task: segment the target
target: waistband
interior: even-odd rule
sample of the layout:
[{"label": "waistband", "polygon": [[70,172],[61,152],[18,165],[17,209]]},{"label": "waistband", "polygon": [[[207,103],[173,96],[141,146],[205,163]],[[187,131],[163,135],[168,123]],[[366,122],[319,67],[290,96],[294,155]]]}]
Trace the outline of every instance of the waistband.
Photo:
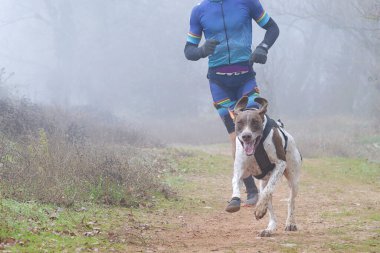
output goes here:
[{"label": "waistband", "polygon": [[213,76],[223,76],[230,77],[244,75],[250,73],[254,73],[252,66],[249,65],[249,62],[238,62],[240,63],[235,63],[235,64],[218,66],[218,67],[209,68],[208,72],[208,76],[209,78]]}]

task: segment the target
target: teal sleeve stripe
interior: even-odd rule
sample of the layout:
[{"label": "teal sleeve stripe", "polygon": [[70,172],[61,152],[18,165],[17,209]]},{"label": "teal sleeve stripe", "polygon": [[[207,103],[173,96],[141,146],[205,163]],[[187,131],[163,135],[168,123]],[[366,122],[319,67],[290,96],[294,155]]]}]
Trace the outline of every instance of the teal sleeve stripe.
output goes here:
[{"label": "teal sleeve stripe", "polygon": [[195,38],[194,37],[189,35],[187,38],[187,42],[197,45],[200,43],[201,39]]},{"label": "teal sleeve stripe", "polygon": [[270,18],[270,17],[266,12],[265,15],[258,23],[258,25],[262,27],[266,25],[268,22]]}]

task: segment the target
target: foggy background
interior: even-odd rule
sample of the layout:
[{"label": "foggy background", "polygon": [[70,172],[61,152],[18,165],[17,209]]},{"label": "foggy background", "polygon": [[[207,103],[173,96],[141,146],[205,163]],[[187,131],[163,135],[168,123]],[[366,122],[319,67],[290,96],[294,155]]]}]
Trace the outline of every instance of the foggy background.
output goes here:
[{"label": "foggy background", "polygon": [[[25,97],[36,103],[50,104],[69,108],[73,106],[87,106],[110,112],[170,142],[209,143],[227,141],[226,131],[213,106],[206,75],[207,69],[207,58],[196,62],[190,62],[185,59],[183,52],[189,27],[189,18],[191,10],[199,0],[172,1],[166,0],[14,0],[0,0],[0,53],[1,83],[18,96]],[[330,118],[332,122],[336,116],[358,120],[379,121],[380,107],[380,1],[376,0],[305,0],[261,0],[262,5],[280,27],[280,37],[269,53],[267,65],[255,66],[261,95],[269,100],[271,115],[279,117],[285,121]],[[254,46],[261,42],[265,31],[254,24]]]}]

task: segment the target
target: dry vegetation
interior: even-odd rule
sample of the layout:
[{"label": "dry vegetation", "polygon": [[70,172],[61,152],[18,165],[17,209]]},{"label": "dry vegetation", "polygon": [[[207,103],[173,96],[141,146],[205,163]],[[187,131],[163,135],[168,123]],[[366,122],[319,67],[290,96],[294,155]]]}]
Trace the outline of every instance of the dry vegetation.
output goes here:
[{"label": "dry vegetation", "polygon": [[3,197],[24,201],[31,200],[68,206],[82,202],[90,202],[122,205],[123,206],[137,206],[142,203],[155,191],[167,191],[165,186],[158,180],[158,176],[166,167],[166,162],[151,148],[161,146],[157,141],[149,137],[120,121],[111,115],[86,108],[75,108],[68,112],[54,108],[35,105],[25,100],[2,98],[0,102],[0,169],[0,192]]}]

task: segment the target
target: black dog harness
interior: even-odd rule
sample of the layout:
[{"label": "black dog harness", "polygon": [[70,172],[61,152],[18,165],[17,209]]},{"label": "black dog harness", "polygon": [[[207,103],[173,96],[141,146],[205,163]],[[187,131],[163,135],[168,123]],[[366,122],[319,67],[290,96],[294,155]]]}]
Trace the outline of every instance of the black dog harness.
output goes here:
[{"label": "black dog harness", "polygon": [[269,158],[266,151],[265,151],[263,143],[264,143],[270,132],[273,128],[277,128],[282,134],[285,140],[285,144],[284,148],[286,153],[286,151],[288,142],[288,138],[282,130],[275,121],[267,116],[266,115],[267,121],[263,133],[263,135],[255,151],[254,155],[257,162],[262,172],[259,176],[253,176],[257,179],[261,179],[264,178],[267,174],[275,168],[275,164],[270,162]]}]

